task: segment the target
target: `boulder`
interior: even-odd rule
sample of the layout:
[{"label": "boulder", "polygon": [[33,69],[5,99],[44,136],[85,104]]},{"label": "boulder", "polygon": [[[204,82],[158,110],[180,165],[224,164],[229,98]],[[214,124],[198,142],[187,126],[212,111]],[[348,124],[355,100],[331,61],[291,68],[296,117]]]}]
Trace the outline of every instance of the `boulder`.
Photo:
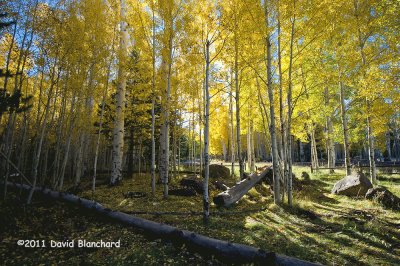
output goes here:
[{"label": "boulder", "polygon": [[400,198],[395,195],[385,188],[383,187],[377,187],[375,188],[370,188],[365,195],[366,200],[367,199],[374,200],[381,204],[386,208],[394,209],[396,210],[400,210]]},{"label": "boulder", "polygon": [[[211,164],[210,166],[209,164],[209,177],[212,178],[216,179],[217,178],[226,179],[230,178],[230,169],[222,165],[215,164]],[[203,177],[204,175],[204,170],[203,172]]]},{"label": "boulder", "polygon": [[364,196],[368,190],[368,189],[372,188],[372,185],[368,178],[366,178],[364,174],[360,172],[358,172],[358,173],[347,176],[340,180],[336,183],[335,184],[331,192],[334,194],[359,197],[357,196]]}]

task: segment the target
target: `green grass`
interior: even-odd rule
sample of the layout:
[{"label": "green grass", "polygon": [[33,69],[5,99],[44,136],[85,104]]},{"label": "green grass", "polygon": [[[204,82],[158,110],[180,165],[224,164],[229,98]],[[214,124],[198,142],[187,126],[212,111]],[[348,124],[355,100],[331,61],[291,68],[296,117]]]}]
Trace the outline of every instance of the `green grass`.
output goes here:
[{"label": "green grass", "polygon": [[[235,211],[267,208],[263,211],[249,213],[245,212],[226,215],[212,215],[209,225],[204,227],[201,216],[148,215],[138,215],[144,218],[172,225],[182,229],[191,230],[212,237],[250,245],[303,259],[328,265],[400,265],[400,212],[385,209],[377,203],[369,200],[351,198],[329,194],[333,184],[345,175],[339,170],[332,174],[322,171],[311,175],[311,185],[303,185],[302,189],[294,191],[294,206],[290,207],[285,204],[279,206],[273,205],[273,198],[267,185],[259,185],[234,206],[228,209],[219,209],[212,204],[210,212]],[[95,200],[110,208],[122,211],[143,211],[154,212],[175,211],[179,212],[202,211],[202,196],[190,197],[171,196],[166,200],[162,200],[162,187],[158,184],[155,198],[150,193],[150,177],[146,175],[135,175],[133,179],[125,179],[121,185],[115,187],[99,186],[94,196]],[[97,221],[89,228],[107,227],[114,233],[109,236],[121,235],[121,240],[131,236],[130,246],[145,246],[150,256],[145,256],[136,249],[120,250],[125,259],[136,257],[143,264],[159,263],[152,251],[157,252],[166,259],[172,259],[165,264],[204,263],[200,258],[181,250],[175,250],[158,242],[150,247],[148,243],[153,241],[147,240],[135,231],[109,222]],[[381,185],[385,186],[396,195],[400,197],[400,175],[379,175]],[[148,193],[145,198],[125,199],[123,193],[128,191],[140,191]],[[295,167],[294,172],[299,178],[302,171],[310,172],[308,167]],[[69,214],[77,212],[76,208],[71,212],[66,213],[59,218],[74,221],[77,217],[68,218]],[[91,191],[82,191],[79,196],[91,199]],[[93,252],[94,262],[99,252]],[[211,190],[211,197],[219,192]],[[178,179],[172,181],[172,185],[177,185]],[[176,262],[174,256],[179,256],[180,260]],[[123,228],[123,234],[117,232]]]},{"label": "green grass", "polygon": [[[344,176],[344,172],[340,171],[330,175],[326,170],[311,175],[313,185],[303,186],[302,190],[294,192],[294,206],[290,208],[285,205],[278,207],[272,203],[272,196],[264,184],[250,191],[247,196],[232,208],[232,211],[262,208],[267,207],[266,211],[250,214],[236,214],[228,217],[224,216],[213,216],[208,227],[204,227],[200,217],[164,216],[141,215],[143,217],[160,222],[164,222],[181,228],[195,231],[214,237],[255,246],[312,261],[330,265],[355,264],[368,264],[372,265],[383,264],[400,264],[400,225],[395,226],[400,220],[400,214],[383,208],[378,203],[363,199],[356,199],[329,194],[333,184]],[[109,207],[125,211],[137,210],[142,211],[201,211],[201,196],[189,198],[171,196],[166,201],[161,198],[161,187],[157,192],[156,198],[150,196],[145,199],[123,199],[122,192],[127,189],[135,191],[148,191],[148,175],[125,181],[124,186],[113,188],[117,197],[106,196],[110,189],[105,187],[98,189],[96,200],[107,203]],[[400,175],[384,176],[385,181],[381,181],[381,185],[388,187],[393,193],[400,196]],[[302,171],[310,172],[308,167],[294,167],[294,173],[299,177]],[[213,205],[211,211],[220,211]],[[81,196],[90,196],[84,192]],[[212,191],[212,196],[218,192]]]}]

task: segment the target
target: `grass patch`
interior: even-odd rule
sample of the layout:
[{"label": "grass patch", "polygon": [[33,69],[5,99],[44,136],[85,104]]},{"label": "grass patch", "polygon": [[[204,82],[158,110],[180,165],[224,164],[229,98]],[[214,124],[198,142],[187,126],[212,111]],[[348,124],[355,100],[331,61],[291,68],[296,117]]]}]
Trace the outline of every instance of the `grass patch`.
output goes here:
[{"label": "grass patch", "polygon": [[[311,185],[303,185],[302,189],[294,192],[294,205],[290,207],[285,204],[278,206],[274,205],[272,196],[268,187],[264,185],[259,185],[253,189],[237,204],[227,210],[211,205],[211,212],[231,211],[235,214],[212,216],[208,226],[203,226],[202,216],[186,215],[156,215],[144,214],[139,216],[147,219],[172,225],[179,228],[194,231],[212,237],[245,244],[303,259],[328,265],[400,265],[400,213],[382,208],[378,203],[368,200],[351,198],[329,194],[333,184],[344,176],[344,172],[338,170],[333,175],[322,171],[310,175],[307,167],[295,167],[294,172],[298,178],[304,170],[311,176]],[[134,263],[150,264],[162,261],[168,264],[193,262],[197,264],[210,263],[193,254],[186,253],[158,242],[146,239],[136,231],[116,224],[97,220],[89,216],[86,222],[86,214],[81,214],[77,208],[70,206],[64,211],[59,210],[65,205],[50,203],[46,200],[47,205],[42,207],[48,212],[60,213],[55,218],[53,227],[58,228],[58,221],[75,223],[79,220],[85,220],[90,237],[96,236],[96,230],[103,230],[104,237],[120,236],[122,240],[129,244],[130,249],[125,251],[116,251],[115,256],[127,262],[139,259]],[[202,195],[191,197],[170,196],[167,200],[162,199],[162,186],[158,185],[155,197],[150,194],[150,175],[136,175],[132,178],[124,180],[121,185],[115,187],[99,186],[94,195],[93,199],[110,208],[127,212],[136,211],[159,212],[202,212]],[[396,195],[400,197],[400,175],[380,175],[380,185],[385,186]],[[147,197],[126,199],[123,194],[129,191],[145,192]],[[94,264],[100,258],[99,251],[94,251],[91,260]],[[81,197],[92,198],[91,190],[79,192]],[[77,234],[78,229],[73,226],[68,232],[72,238]],[[73,262],[70,251],[66,250],[66,261]],[[249,213],[245,211],[251,209],[259,209],[263,211]],[[178,177],[171,182],[176,185],[180,182]],[[211,199],[218,191],[211,190]],[[143,245],[144,252],[135,248]],[[176,256],[184,257],[176,262]],[[46,252],[47,256],[57,257]],[[40,217],[36,225],[40,226]],[[157,260],[157,255],[164,259]],[[226,183],[234,183],[233,179]]]}]

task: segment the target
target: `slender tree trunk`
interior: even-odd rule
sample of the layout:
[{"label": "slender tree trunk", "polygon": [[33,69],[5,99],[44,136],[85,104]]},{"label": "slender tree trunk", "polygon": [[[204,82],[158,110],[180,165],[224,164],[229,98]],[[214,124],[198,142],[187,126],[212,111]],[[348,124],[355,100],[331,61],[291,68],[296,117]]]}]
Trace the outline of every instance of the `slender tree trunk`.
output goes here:
[{"label": "slender tree trunk", "polygon": [[163,62],[164,73],[164,77],[166,80],[166,88],[164,95],[165,101],[162,107],[162,116],[163,122],[161,128],[161,134],[160,138],[161,144],[161,152],[160,169],[159,171],[161,180],[163,184],[163,195],[164,199],[168,198],[169,169],[169,152],[170,154],[169,126],[170,121],[169,117],[171,92],[171,81],[172,59],[172,22],[170,20],[166,29],[166,30],[170,31],[169,36],[168,58],[167,62]]},{"label": "slender tree trunk", "polygon": [[[365,99],[367,114],[367,128],[368,146],[369,150],[368,150],[370,169],[370,176],[372,184],[377,184],[376,174],[375,155],[375,139],[373,134],[373,130],[371,122],[371,101],[367,95]],[[361,29],[358,22],[358,7],[359,3],[358,0],[354,0],[354,9],[356,16],[357,23],[358,29],[358,33],[359,49],[361,57],[362,69],[364,80],[366,73],[366,56],[364,52],[364,46],[365,42],[362,35]],[[364,85],[366,90],[368,88]]]},{"label": "slender tree trunk", "polygon": [[386,135],[386,149],[388,158],[391,162],[392,159],[391,146],[391,137],[389,131]]},{"label": "slender tree trunk", "polygon": [[280,155],[282,164],[281,168],[281,172],[285,173],[281,177],[283,182],[282,193],[282,201],[284,201],[285,194],[285,190],[287,185],[287,177],[286,179],[288,169],[287,168],[287,147],[285,137],[286,139],[286,129],[284,112],[284,108],[283,99],[284,99],[283,92],[283,78],[282,71],[281,48],[281,38],[280,15],[280,5],[278,0],[277,3],[277,7],[278,25],[277,23],[278,31],[278,62],[279,84],[279,104],[280,126],[281,144]]},{"label": "slender tree trunk", "polygon": [[280,178],[278,174],[278,154],[277,141],[275,127],[275,118],[274,103],[274,99],[272,83],[272,66],[271,43],[271,38],[269,30],[269,14],[268,9],[267,2],[264,3],[265,19],[265,24],[267,32],[266,39],[267,61],[267,82],[268,96],[270,104],[270,125],[269,129],[271,138],[272,156],[273,171],[274,195],[274,204],[280,204]]},{"label": "slender tree trunk", "polygon": [[82,129],[79,133],[79,141],[77,149],[77,154],[75,166],[75,171],[74,186],[77,187],[80,183],[81,178],[83,174],[83,156],[84,138],[84,134],[85,134]]},{"label": "slender tree trunk", "polygon": [[236,118],[236,126],[237,148],[237,152],[238,154],[239,164],[240,180],[242,180],[244,176],[244,167],[243,158],[241,150],[241,131],[240,126],[241,128],[240,121],[240,98],[239,79],[238,58],[239,57],[238,50],[239,49],[238,44],[238,37],[235,29],[234,37],[235,43],[234,47],[235,51],[235,63],[234,67],[235,75],[235,86]]},{"label": "slender tree trunk", "polygon": [[230,90],[229,99],[229,106],[230,126],[230,136],[231,144],[230,142],[231,148],[231,176],[234,177],[234,172],[235,156],[235,152],[234,127],[233,108],[233,84],[232,86],[233,80],[233,73],[231,72]]},{"label": "slender tree trunk", "polygon": [[370,173],[371,183],[373,184],[377,184],[376,172],[375,157],[375,152],[373,130],[371,123],[370,108],[370,103],[367,99],[366,101],[367,109],[367,125],[368,145],[369,151],[368,149],[370,168]]},{"label": "slender tree trunk", "polygon": [[[203,121],[202,117],[203,117],[202,103],[203,101],[201,99],[202,93],[201,95],[201,90],[199,90],[199,94],[198,96],[199,102],[198,106],[199,110],[199,132],[200,158],[200,164],[199,171],[200,175],[202,174],[203,170],[204,163],[203,160],[204,153],[202,139],[202,127]],[[206,85],[204,80],[204,91],[205,89],[205,85]],[[204,97],[205,99],[205,94]]]},{"label": "slender tree trunk", "polygon": [[156,28],[155,21],[154,2],[152,2],[153,6],[152,7],[152,106],[151,113],[152,117],[151,132],[151,144],[152,142],[151,151],[151,182],[152,194],[154,197],[155,193],[156,178],[155,175],[155,155],[156,151],[155,134],[155,88],[156,84],[155,80],[156,64],[155,66],[156,56],[156,46],[155,39],[156,41],[155,30],[155,26]]},{"label": "slender tree trunk", "polygon": [[64,181],[65,171],[67,165],[71,143],[72,133],[73,127],[74,129],[75,118],[73,114],[74,109],[76,100],[76,89],[73,94],[72,99],[70,110],[70,123],[68,133],[68,135],[65,147],[65,153],[64,158],[62,162],[60,173],[57,183],[58,183],[59,190],[62,190]]},{"label": "slender tree trunk", "polygon": [[312,165],[313,169],[318,170],[319,168],[318,152],[317,149],[315,135],[315,126],[314,122],[311,122],[311,128],[310,132],[311,138],[311,143]]},{"label": "slender tree trunk", "polygon": [[252,161],[251,160],[250,169],[251,173],[254,173],[256,171],[255,166],[255,159],[254,142],[254,127],[252,119],[250,122],[250,143],[251,149],[250,149]]},{"label": "slender tree trunk", "polygon": [[[247,113],[247,137],[247,165],[250,172],[251,172],[252,153],[251,152],[251,140],[250,123],[250,104],[248,104]],[[251,92],[250,93],[251,95]]]},{"label": "slender tree trunk", "polygon": [[100,121],[99,125],[98,134],[96,141],[95,151],[94,162],[94,166],[92,182],[92,193],[96,192],[95,191],[96,186],[97,170],[97,166],[98,158],[100,143],[101,136],[103,124],[104,113],[106,97],[107,97],[107,93],[109,85],[109,81],[111,70],[111,59],[110,62],[108,66],[106,78],[106,82],[102,97],[101,111],[100,116]]},{"label": "slender tree trunk", "polygon": [[62,97],[62,104],[60,112],[60,118],[58,119],[57,132],[57,137],[55,150],[54,163],[54,169],[52,174],[52,178],[51,185],[53,189],[56,189],[57,183],[57,178],[59,174],[60,168],[61,147],[62,139],[63,134],[62,134],[65,121],[64,119],[65,117],[67,103],[67,99],[66,90],[68,86],[68,72],[66,76],[66,81],[64,85],[64,90],[61,97]]},{"label": "slender tree trunk", "polygon": [[[328,87],[325,87],[325,103],[328,113],[327,111],[326,120],[326,130],[327,150],[327,154],[328,168],[334,168],[335,166],[335,144],[333,138],[333,130],[332,115],[330,111],[330,96],[329,92]],[[330,169],[330,173],[332,173],[335,171],[332,169]]]},{"label": "slender tree trunk", "polygon": [[341,79],[341,72],[339,68],[339,78],[340,96],[341,114],[343,131],[344,143],[344,149],[345,163],[346,175],[350,175],[351,173],[349,146],[348,128],[347,121],[346,112],[347,114],[345,103],[344,85]]},{"label": "slender tree trunk", "polygon": [[205,79],[205,101],[206,99],[205,106],[205,116],[204,139],[204,171],[203,194],[203,212],[204,210],[203,218],[205,223],[207,223],[209,218],[209,193],[208,189],[209,175],[209,116],[210,106],[209,83],[209,74],[210,58],[209,54],[210,42],[208,39],[206,42],[206,53],[205,58],[206,62]]},{"label": "slender tree trunk", "polygon": [[141,167],[142,159],[141,161],[142,157],[142,137],[140,137],[139,142],[138,160],[138,175],[141,176],[142,166]]},{"label": "slender tree trunk", "polygon": [[127,47],[128,38],[126,18],[126,4],[125,0],[120,0],[120,42],[118,58],[119,59],[118,80],[116,99],[116,108],[114,125],[113,136],[113,152],[112,173],[110,183],[114,184],[122,179],[122,172],[124,141],[124,123],[125,101],[126,77],[126,69]]},{"label": "slender tree trunk", "polygon": [[177,172],[176,162],[177,144],[176,133],[177,129],[176,120],[175,123],[174,122],[172,132],[173,136],[172,153],[172,162],[173,178],[176,178],[176,170]]},{"label": "slender tree trunk", "polygon": [[44,139],[48,116],[50,109],[50,104],[53,91],[56,82],[58,82],[59,76],[61,71],[62,70],[58,69],[58,75],[57,80],[55,83],[54,78],[56,74],[56,61],[53,68],[51,81],[50,88],[48,93],[46,107],[43,121],[41,127],[36,151],[34,155],[33,161],[32,174],[33,183],[32,184],[32,188],[29,193],[27,200],[27,204],[30,204],[32,199],[33,193],[34,192],[37,181],[38,172],[38,168],[40,160],[41,153],[43,141]]},{"label": "slender tree trunk", "polygon": [[287,181],[288,179],[287,185],[287,189],[288,203],[291,207],[292,203],[292,141],[291,130],[292,108],[292,79],[293,57],[293,52],[294,34],[296,15],[295,16],[296,1],[294,0],[293,3],[293,15],[291,29],[290,52],[289,64],[288,77],[289,87],[288,85],[287,100],[288,107],[287,128],[287,156],[288,167]]}]

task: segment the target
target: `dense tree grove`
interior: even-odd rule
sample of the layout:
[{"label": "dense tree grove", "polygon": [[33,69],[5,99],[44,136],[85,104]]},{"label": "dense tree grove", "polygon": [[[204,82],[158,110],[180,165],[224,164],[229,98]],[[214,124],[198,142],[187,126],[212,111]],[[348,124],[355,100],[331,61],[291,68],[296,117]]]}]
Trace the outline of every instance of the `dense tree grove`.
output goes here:
[{"label": "dense tree grove", "polygon": [[[400,159],[399,91],[400,59],[400,2],[395,0],[332,0],[328,1],[302,0],[196,0],[67,0],[8,0],[0,5],[0,104],[1,174],[6,182],[15,170],[9,162],[26,175],[33,186],[45,185],[58,190],[65,189],[66,183],[78,186],[82,179],[91,179],[95,190],[96,175],[107,175],[112,185],[135,172],[149,172],[149,186],[163,185],[164,197],[168,197],[168,185],[178,171],[187,166],[198,173],[204,172],[204,191],[208,191],[210,157],[239,165],[238,179],[243,178],[245,172],[255,172],[255,162],[269,160],[273,164],[275,204],[284,201],[292,205],[292,164],[298,162],[311,162],[314,169],[325,163],[330,167],[343,163],[349,173],[352,162],[368,160],[370,180],[377,183],[375,161]],[[204,219],[208,219],[209,193],[204,193]]]}]

